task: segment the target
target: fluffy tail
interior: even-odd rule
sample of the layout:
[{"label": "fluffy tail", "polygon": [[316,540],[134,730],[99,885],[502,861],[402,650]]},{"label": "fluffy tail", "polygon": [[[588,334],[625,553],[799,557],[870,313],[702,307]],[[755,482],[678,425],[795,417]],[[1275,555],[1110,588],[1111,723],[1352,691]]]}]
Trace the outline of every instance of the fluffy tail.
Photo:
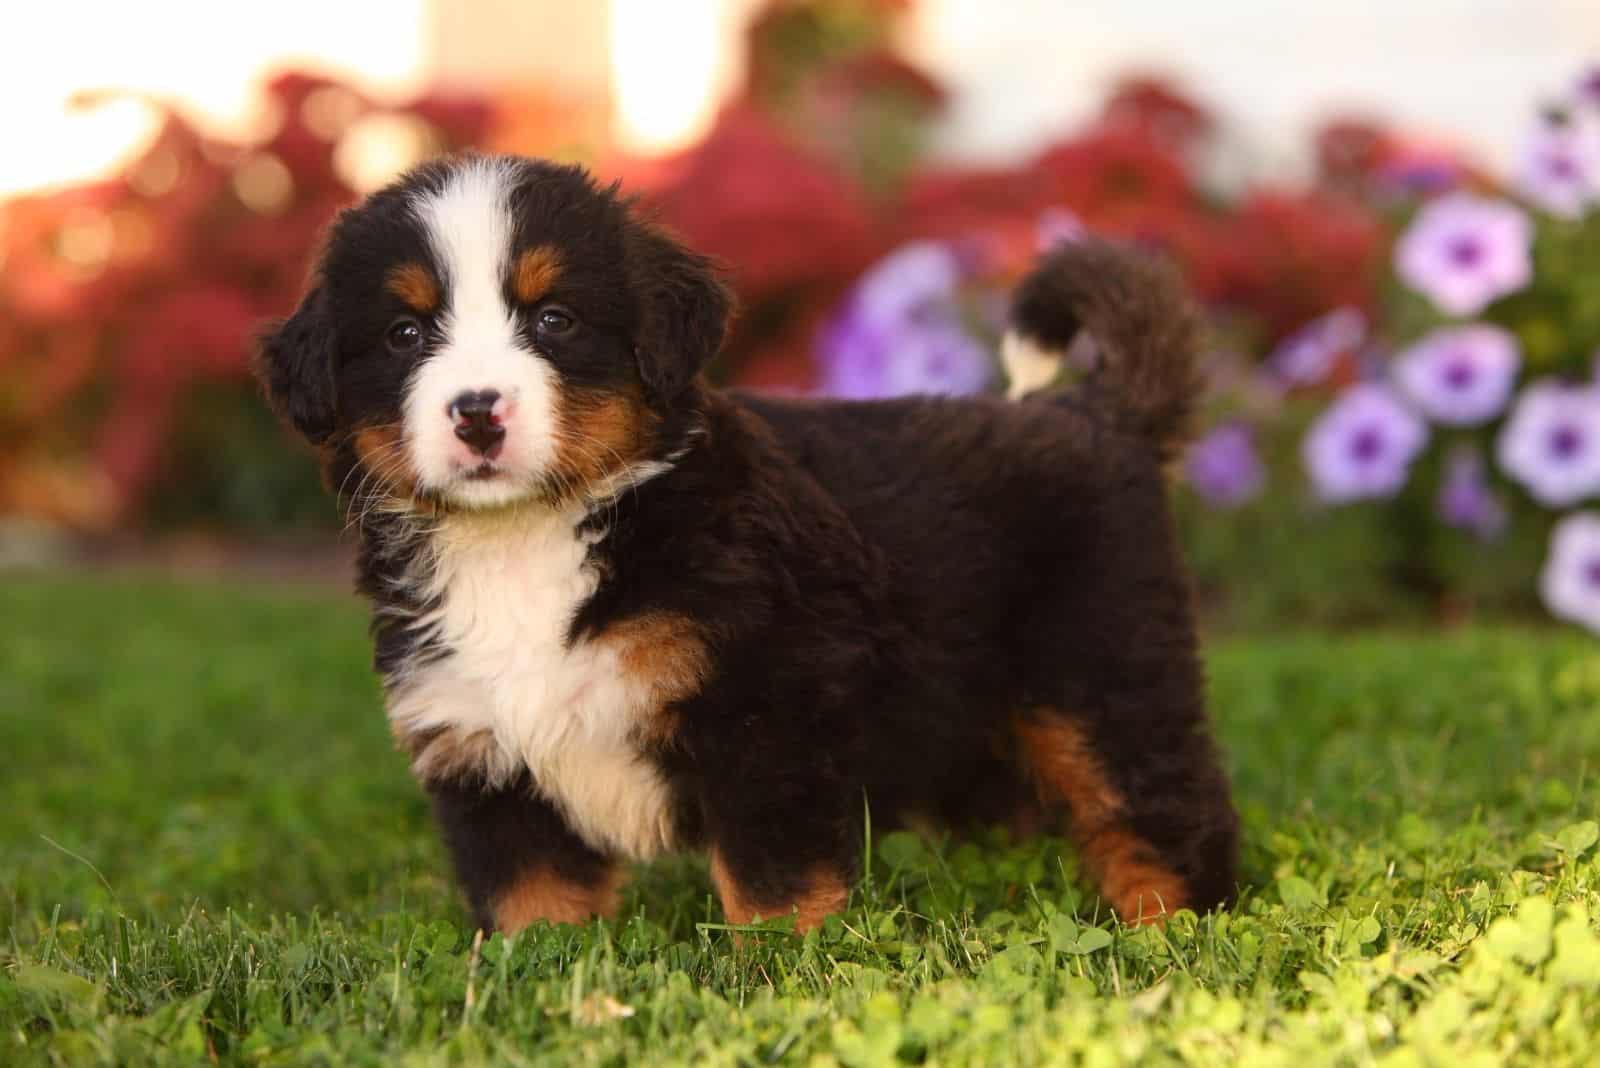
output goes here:
[{"label": "fluffy tail", "polygon": [[1088,240],[1065,244],[1047,254],[1017,290],[1002,355],[1012,382],[1012,396],[1020,397],[1054,381],[1080,329],[1091,335],[1099,350],[1099,363],[1089,387],[1106,395],[1121,426],[1152,441],[1164,461],[1173,459],[1187,442],[1202,383],[1196,363],[1201,321],[1175,270],[1163,261],[1100,241]]}]

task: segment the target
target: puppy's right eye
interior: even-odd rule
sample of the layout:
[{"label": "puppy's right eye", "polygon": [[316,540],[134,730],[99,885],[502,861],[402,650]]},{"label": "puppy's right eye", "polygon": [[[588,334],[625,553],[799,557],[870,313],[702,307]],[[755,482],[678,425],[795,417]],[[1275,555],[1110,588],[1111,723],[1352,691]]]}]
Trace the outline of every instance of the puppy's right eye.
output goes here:
[{"label": "puppy's right eye", "polygon": [[390,351],[398,355],[405,355],[415,353],[422,346],[423,334],[420,324],[412,318],[403,318],[398,320],[389,327],[385,337],[386,343]]}]

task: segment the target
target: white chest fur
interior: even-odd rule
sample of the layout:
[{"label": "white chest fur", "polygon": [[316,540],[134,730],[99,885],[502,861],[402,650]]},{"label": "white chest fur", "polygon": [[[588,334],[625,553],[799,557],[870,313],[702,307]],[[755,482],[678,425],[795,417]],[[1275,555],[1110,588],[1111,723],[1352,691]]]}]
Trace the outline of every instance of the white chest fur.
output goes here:
[{"label": "white chest fur", "polygon": [[577,514],[528,516],[448,518],[431,538],[431,550],[418,580],[424,593],[438,596],[439,608],[415,624],[434,632],[449,654],[391,681],[388,706],[391,722],[402,734],[444,732],[478,739],[485,773],[491,783],[505,783],[524,766],[531,771],[540,792],[563,812],[570,826],[592,846],[604,852],[638,858],[653,856],[671,847],[671,813],[666,785],[632,740],[651,696],[620,667],[614,647],[602,640],[566,646],[567,629],[576,611],[593,592],[598,578],[585,564],[587,544],[576,535]]}]

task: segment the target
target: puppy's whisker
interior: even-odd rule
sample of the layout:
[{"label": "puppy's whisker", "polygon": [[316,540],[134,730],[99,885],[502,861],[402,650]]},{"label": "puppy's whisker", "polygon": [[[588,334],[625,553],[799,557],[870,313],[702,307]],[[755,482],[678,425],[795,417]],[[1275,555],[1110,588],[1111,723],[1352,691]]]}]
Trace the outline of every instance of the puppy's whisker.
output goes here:
[{"label": "puppy's whisker", "polygon": [[399,476],[405,473],[408,462],[403,442],[396,441],[370,451],[364,461],[366,471],[352,499],[352,508],[360,507],[345,528],[352,526],[364,529],[373,510],[402,496],[395,491],[401,488]]},{"label": "puppy's whisker", "polygon": [[[346,474],[335,492],[336,499],[343,499],[345,490],[351,478],[360,471],[364,478],[370,470],[370,466],[392,453],[406,448],[404,438],[396,438],[381,443],[378,447],[363,454],[358,448],[356,452],[356,462]],[[399,431],[403,429],[399,424],[389,423],[364,427],[346,434],[342,439],[341,446],[353,445],[356,439],[363,433]],[[351,496],[352,501],[360,494],[361,486],[358,482],[357,492]]]},{"label": "puppy's whisker", "polygon": [[[608,443],[588,435],[574,434],[567,439],[569,445],[579,452],[600,474],[582,496],[608,513],[608,525],[614,525],[620,513],[620,498],[628,492],[637,490],[637,486],[628,475],[631,464],[620,452]],[[616,461],[613,467],[605,463],[605,453]],[[604,451],[599,454],[591,450],[591,446]],[[620,487],[614,484],[619,477],[622,481]]]}]

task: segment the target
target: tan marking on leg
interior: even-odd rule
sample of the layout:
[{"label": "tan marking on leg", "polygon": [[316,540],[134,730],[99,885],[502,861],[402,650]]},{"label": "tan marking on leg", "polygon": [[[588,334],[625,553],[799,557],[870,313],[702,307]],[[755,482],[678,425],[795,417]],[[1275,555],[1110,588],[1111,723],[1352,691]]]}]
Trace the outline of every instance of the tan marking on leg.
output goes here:
[{"label": "tan marking on leg", "polygon": [[1073,822],[1089,826],[1105,825],[1118,817],[1124,808],[1124,801],[1105,775],[1099,759],[1081,728],[1074,722],[1058,713],[1048,712],[1033,720],[1019,717],[1016,729],[1033,772],[1043,793],[1050,799],[1068,804]]},{"label": "tan marking on leg", "polygon": [[837,873],[824,867],[814,868],[806,882],[806,889],[786,901],[759,901],[749,895],[730,872],[719,851],[713,850],[711,856],[711,875],[728,922],[736,924],[750,923],[759,917],[766,919],[795,915],[795,930],[803,932],[819,926],[827,916],[843,912],[848,902],[850,888]]},{"label": "tan marking on leg", "polygon": [[1124,922],[1135,925],[1164,922],[1165,916],[1187,905],[1187,890],[1181,877],[1158,862],[1149,844],[1126,830],[1112,827],[1091,834],[1080,843],[1088,868],[1098,874],[1102,893]]},{"label": "tan marking on leg", "polygon": [[517,256],[513,273],[513,293],[521,304],[533,304],[545,297],[561,274],[561,256],[557,250],[549,246],[540,246],[523,251]]},{"label": "tan marking on leg", "polygon": [[432,314],[439,308],[439,287],[431,272],[420,263],[411,262],[396,266],[389,271],[385,280],[386,288],[414,311],[420,314]]},{"label": "tan marking on leg", "polygon": [[497,930],[510,935],[540,920],[554,923],[584,923],[596,916],[607,917],[614,915],[619,905],[619,894],[622,877],[620,870],[614,867],[599,884],[590,886],[564,879],[552,871],[542,869],[528,873],[494,898],[490,909]]},{"label": "tan marking on leg", "polygon": [[1035,718],[1017,717],[1016,731],[1043,798],[1067,804],[1071,837],[1081,852],[1086,867],[1099,886],[1101,894],[1125,923],[1138,924],[1163,921],[1166,915],[1188,905],[1188,893],[1182,877],[1161,863],[1155,849],[1125,826],[1126,803],[1109,778],[1081,725],[1058,711],[1044,710]]}]

